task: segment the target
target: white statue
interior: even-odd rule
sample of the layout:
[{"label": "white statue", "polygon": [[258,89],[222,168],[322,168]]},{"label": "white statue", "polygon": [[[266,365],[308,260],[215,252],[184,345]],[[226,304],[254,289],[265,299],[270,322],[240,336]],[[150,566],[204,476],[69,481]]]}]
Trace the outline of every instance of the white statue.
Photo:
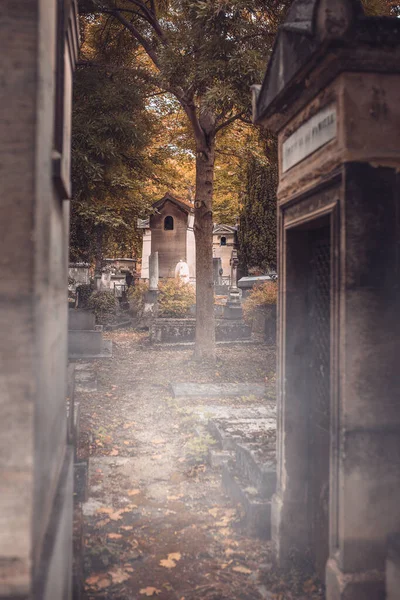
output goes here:
[{"label": "white statue", "polygon": [[185,283],[189,283],[190,279],[189,270],[188,264],[182,260],[180,260],[177,264],[175,268],[175,278],[178,278]]}]

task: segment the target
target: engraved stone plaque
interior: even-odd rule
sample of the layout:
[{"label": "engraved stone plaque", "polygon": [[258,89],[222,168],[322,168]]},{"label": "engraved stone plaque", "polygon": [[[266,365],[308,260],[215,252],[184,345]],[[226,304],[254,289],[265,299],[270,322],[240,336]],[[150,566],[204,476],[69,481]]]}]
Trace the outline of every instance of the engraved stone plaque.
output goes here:
[{"label": "engraved stone plaque", "polygon": [[335,106],[330,106],[320,111],[297,129],[283,144],[282,149],[282,172],[284,173],[311,154],[336,137],[337,133],[337,119]]}]

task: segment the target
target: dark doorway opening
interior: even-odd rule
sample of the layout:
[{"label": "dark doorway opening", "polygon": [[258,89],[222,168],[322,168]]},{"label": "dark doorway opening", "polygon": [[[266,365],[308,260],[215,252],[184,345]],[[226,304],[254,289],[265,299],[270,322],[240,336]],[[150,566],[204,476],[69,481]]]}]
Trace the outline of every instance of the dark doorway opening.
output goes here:
[{"label": "dark doorway opening", "polygon": [[171,231],[174,229],[174,220],[172,216],[166,216],[164,222],[164,230]]},{"label": "dark doorway opening", "polygon": [[291,480],[289,494],[293,495],[292,501],[298,503],[299,521],[304,526],[297,528],[295,546],[302,552],[308,550],[318,576],[324,581],[326,563],[329,556],[329,511],[331,370],[331,273],[332,269],[331,234],[331,217],[323,217],[286,230],[287,248],[285,310],[285,357],[284,374],[285,419],[295,424],[286,448],[287,471]]},{"label": "dark doorway opening", "polygon": [[326,562],[329,556],[329,485],[330,463],[330,414],[331,382],[330,368],[331,324],[331,253],[330,228],[329,223],[309,232],[309,246],[310,258],[308,294],[309,364],[310,398],[309,411],[309,478],[309,516],[311,549],[316,570],[321,579],[324,578]]}]

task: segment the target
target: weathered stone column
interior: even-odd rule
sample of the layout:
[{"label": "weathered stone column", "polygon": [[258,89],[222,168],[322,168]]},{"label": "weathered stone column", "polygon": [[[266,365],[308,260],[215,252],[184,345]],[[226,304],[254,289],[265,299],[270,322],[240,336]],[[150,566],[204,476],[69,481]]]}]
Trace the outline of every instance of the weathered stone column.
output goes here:
[{"label": "weathered stone column", "polygon": [[155,252],[149,255],[149,289],[146,295],[145,311],[145,315],[150,316],[155,316],[157,311],[158,283],[159,285],[159,261],[158,252]]},{"label": "weathered stone column", "polygon": [[232,250],[230,263],[231,269],[231,284],[229,288],[229,292],[228,299],[225,309],[224,314],[224,318],[234,319],[238,319],[242,318],[243,312],[241,304],[241,300],[240,291],[237,285],[237,271],[239,262],[236,248]]}]

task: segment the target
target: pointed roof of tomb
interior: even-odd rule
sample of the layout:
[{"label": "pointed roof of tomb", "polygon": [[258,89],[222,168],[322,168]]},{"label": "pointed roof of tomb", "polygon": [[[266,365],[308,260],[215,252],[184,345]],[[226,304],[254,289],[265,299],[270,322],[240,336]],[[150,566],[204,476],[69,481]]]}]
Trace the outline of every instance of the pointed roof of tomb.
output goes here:
[{"label": "pointed roof of tomb", "polygon": [[152,207],[159,210],[162,209],[167,200],[178,206],[182,210],[187,213],[191,213],[194,211],[194,207],[193,203],[187,200],[181,198],[177,198],[168,191],[161,199],[153,203]]},{"label": "pointed roof of tomb", "polygon": [[387,17],[366,17],[360,0],[303,0],[294,0],[285,20],[277,35],[262,86],[253,86],[255,95],[253,121],[260,122],[275,112],[284,110],[283,93],[296,83],[297,89],[292,89],[292,99],[301,94],[303,90],[305,75],[314,67],[322,53],[327,51],[331,44],[337,47],[348,45],[355,42],[370,42],[378,31],[387,38],[395,36],[398,40],[398,19]]}]

